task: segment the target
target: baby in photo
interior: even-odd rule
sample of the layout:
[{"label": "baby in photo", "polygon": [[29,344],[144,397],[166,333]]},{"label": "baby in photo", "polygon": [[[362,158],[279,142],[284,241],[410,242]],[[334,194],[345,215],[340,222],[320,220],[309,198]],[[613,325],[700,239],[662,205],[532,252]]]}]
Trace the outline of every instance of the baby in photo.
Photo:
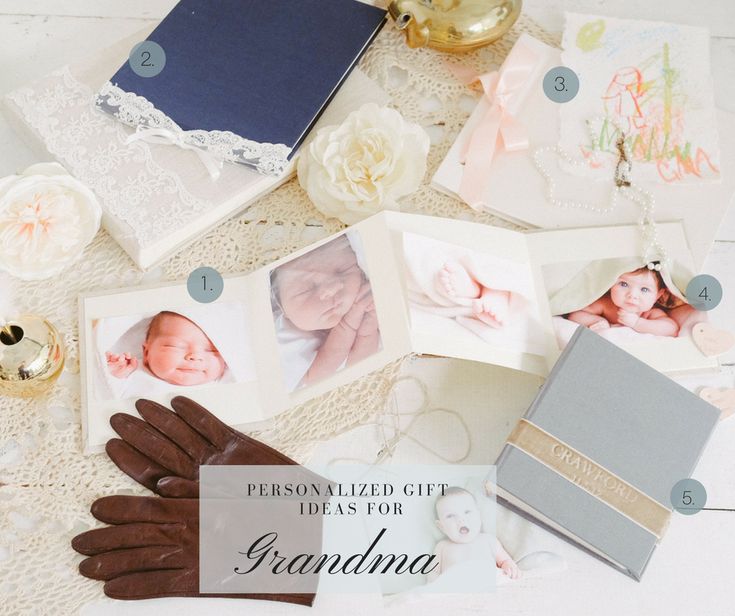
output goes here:
[{"label": "baby in photo", "polygon": [[359,237],[353,232],[341,236],[275,268],[271,273],[272,306],[288,391],[317,382],[376,353],[380,347],[380,334],[370,282],[360,259]]},{"label": "baby in photo", "polygon": [[676,337],[679,333],[679,323],[669,316],[667,309],[671,307],[672,298],[659,271],[642,267],[633,271],[621,274],[606,294],[582,309],[569,313],[566,317],[571,321],[578,323],[598,332],[613,327],[628,327],[637,332],[659,336]]},{"label": "baby in photo", "polygon": [[226,369],[226,364],[217,348],[198,325],[182,315],[174,312],[161,311],[150,320],[142,348],[142,366],[135,355],[126,352],[119,354],[106,351],[107,369],[112,376],[119,379],[126,379],[137,370],[146,370],[155,377],[170,384],[182,386],[198,385],[218,381],[223,375]]},{"label": "baby in photo", "polygon": [[107,317],[92,321],[97,359],[95,382],[95,396],[102,400],[173,394],[190,394],[190,388],[200,386],[215,386],[253,381],[256,377],[245,308],[243,304],[232,302],[159,308],[146,313]]},{"label": "baby in photo", "polygon": [[439,565],[427,576],[427,582],[432,582],[452,567],[471,561],[487,563],[491,562],[506,576],[511,579],[519,579],[522,574],[517,564],[503,547],[495,536],[482,531],[482,522],[480,509],[474,495],[463,488],[453,486],[446,489],[435,501],[436,525],[446,537],[437,543],[434,552]]},{"label": "baby in photo", "polygon": [[449,341],[451,354],[461,347],[474,348],[473,353],[492,353],[495,348],[518,353],[543,354],[545,350],[544,336],[535,296],[536,292],[528,265],[520,261],[514,261],[459,245],[404,231],[402,237],[406,284],[412,330],[423,336],[429,336],[435,340],[440,337]]},{"label": "baby in photo", "polygon": [[451,259],[446,261],[437,275],[437,283],[442,291],[450,298],[471,300],[472,316],[494,328],[501,328],[505,323],[508,316],[511,300],[511,292],[507,290],[489,288],[472,275],[471,268],[464,265],[458,260]]}]

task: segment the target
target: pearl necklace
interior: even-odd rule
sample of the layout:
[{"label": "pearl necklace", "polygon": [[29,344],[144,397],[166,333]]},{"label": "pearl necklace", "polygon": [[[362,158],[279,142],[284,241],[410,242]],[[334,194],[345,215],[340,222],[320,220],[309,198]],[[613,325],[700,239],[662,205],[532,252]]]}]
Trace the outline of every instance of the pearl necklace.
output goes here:
[{"label": "pearl necklace", "polygon": [[[607,206],[602,207],[586,202],[557,199],[556,194],[556,183],[551,173],[542,162],[543,155],[551,151],[571,166],[579,168],[587,166],[585,161],[574,159],[558,146],[544,146],[535,149],[533,156],[535,166],[545,180],[547,188],[547,200],[556,207],[564,209],[579,209],[601,214],[608,214],[617,208],[619,194],[623,192],[623,196],[640,207],[641,213],[638,222],[644,244],[644,256],[648,269],[660,271],[663,265],[668,263],[667,252],[660,242],[654,217],[655,199],[651,193],[632,183],[630,175],[632,169],[630,148],[625,142],[623,132],[619,131],[621,137],[618,142],[619,159],[615,170],[614,181]],[[592,137],[592,122],[588,120],[587,125]]]}]

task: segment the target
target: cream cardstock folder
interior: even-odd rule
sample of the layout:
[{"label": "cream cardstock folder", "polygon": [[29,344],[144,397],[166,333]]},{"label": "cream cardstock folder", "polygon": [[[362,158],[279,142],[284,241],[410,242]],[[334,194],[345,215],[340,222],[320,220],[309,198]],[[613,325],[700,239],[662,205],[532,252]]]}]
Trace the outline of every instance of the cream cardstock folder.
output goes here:
[{"label": "cream cardstock folder", "polygon": [[410,353],[434,354],[494,364],[545,376],[579,324],[574,315],[591,309],[627,276],[652,289],[661,302],[655,313],[641,312],[640,320],[655,314],[670,323],[668,335],[651,335],[613,321],[600,334],[664,373],[717,369],[717,358],[704,356],[691,341],[692,326],[707,319],[681,296],[693,272],[692,258],[680,223],[661,224],[658,231],[670,257],[657,274],[646,268],[638,226],[606,227],[524,233],[468,222],[385,211],[253,273],[226,277],[222,295],[214,303],[200,304],[190,297],[185,283],[87,294],[80,299],[80,337],[86,450],[98,451],[113,434],[107,420],[116,411],[133,411],[136,398],[144,397],[166,402],[174,395],[187,395],[208,407],[229,424],[240,425],[263,420],[356,379]]}]

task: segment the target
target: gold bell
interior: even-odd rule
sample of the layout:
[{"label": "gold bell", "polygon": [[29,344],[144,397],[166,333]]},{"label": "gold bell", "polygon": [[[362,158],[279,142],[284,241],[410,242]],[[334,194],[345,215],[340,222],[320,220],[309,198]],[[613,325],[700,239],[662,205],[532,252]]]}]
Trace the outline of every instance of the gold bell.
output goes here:
[{"label": "gold bell", "polygon": [[415,48],[426,46],[447,52],[461,52],[473,50],[491,43],[503,36],[514,24],[521,12],[522,0],[393,0],[389,6],[389,12],[400,30],[405,33],[408,46]]},{"label": "gold bell", "polygon": [[64,347],[59,333],[53,325],[42,317],[27,315],[7,322],[0,330],[0,395],[19,397],[32,397],[48,391],[62,372],[65,356]]}]

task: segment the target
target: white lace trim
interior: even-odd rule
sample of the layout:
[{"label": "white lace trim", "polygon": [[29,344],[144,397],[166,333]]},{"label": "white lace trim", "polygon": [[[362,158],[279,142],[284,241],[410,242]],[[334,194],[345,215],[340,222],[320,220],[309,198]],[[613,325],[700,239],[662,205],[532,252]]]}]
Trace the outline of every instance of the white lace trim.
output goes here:
[{"label": "white lace trim", "polygon": [[281,175],[288,163],[288,157],[292,149],[284,144],[260,143],[240,136],[230,131],[182,130],[180,126],[144,97],[124,90],[107,81],[97,94],[95,102],[100,109],[112,115],[125,124],[135,127],[142,126],[165,129],[181,134],[183,142],[189,145],[203,149],[225,160],[246,165],[266,175]]}]

